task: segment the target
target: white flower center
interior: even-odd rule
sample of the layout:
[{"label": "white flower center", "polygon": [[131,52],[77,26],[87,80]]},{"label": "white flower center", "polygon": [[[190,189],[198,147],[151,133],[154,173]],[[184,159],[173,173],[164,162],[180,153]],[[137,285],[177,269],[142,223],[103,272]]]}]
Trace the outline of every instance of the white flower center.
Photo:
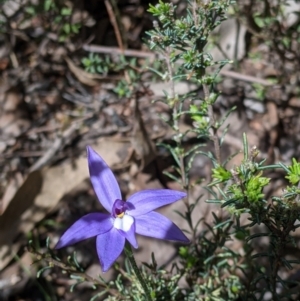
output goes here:
[{"label": "white flower center", "polygon": [[134,222],[134,218],[131,216],[125,214],[122,218],[117,217],[114,221],[114,228],[121,230],[125,232],[129,231],[130,228]]}]

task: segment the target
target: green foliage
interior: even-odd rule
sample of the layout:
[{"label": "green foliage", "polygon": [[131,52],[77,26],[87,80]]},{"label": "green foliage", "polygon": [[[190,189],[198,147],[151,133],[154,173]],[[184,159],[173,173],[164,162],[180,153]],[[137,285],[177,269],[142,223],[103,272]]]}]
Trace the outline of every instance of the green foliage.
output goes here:
[{"label": "green foliage", "polygon": [[218,181],[219,182],[217,183],[222,182],[229,180],[231,177],[231,173],[228,171],[222,166],[217,166],[216,168],[212,169],[212,177]]},{"label": "green foliage", "polygon": [[265,95],[266,91],[265,87],[259,84],[253,83],[252,85],[256,93],[257,100],[258,99],[262,101],[265,99]]},{"label": "green foliage", "polygon": [[[173,275],[166,271],[161,269],[154,271],[149,272],[142,268],[142,272],[145,279],[149,287],[151,287],[151,296],[153,300],[168,300],[173,301],[178,300],[183,300],[183,295],[179,288],[178,283],[179,279],[181,278],[180,274]],[[121,296],[112,297],[112,295],[105,299],[107,301],[128,300],[141,301],[145,300],[144,292],[138,280],[126,263],[126,271],[122,271],[114,282]],[[129,281],[133,285],[130,287],[128,287],[126,282]]]},{"label": "green foliage", "polygon": [[292,165],[288,167],[288,174],[285,178],[289,180],[290,184],[295,185],[299,183],[300,181],[300,163],[295,160],[297,159],[293,158],[292,161]]},{"label": "green foliage", "polygon": [[[187,267],[186,272],[186,279],[191,288],[189,294],[185,300],[232,300],[236,300],[239,292],[245,289],[241,280],[236,274],[237,268],[244,269],[247,267],[243,264],[239,265],[241,258],[240,254],[231,250],[226,246],[226,242],[230,239],[231,221],[224,222],[214,214],[213,227],[207,225],[208,229],[199,235],[193,244],[192,244],[184,250],[184,254],[181,250],[182,265]],[[186,261],[190,261],[195,260],[192,265],[188,266]],[[201,299],[198,297],[202,295]]]},{"label": "green foliage", "polygon": [[99,56],[100,55],[96,55],[93,53],[91,53],[87,56],[89,57],[84,57],[81,61],[86,71],[90,73],[97,73],[106,75],[110,69],[111,69],[114,67],[112,63],[110,58],[107,55],[104,59]]},{"label": "green foliage", "polygon": [[140,80],[142,72],[137,65],[137,60],[134,58],[128,59],[123,56],[121,56],[119,61],[114,62],[107,56],[103,57],[103,58],[96,54],[91,53],[86,57],[84,57],[81,61],[86,71],[90,73],[96,73],[106,75],[110,72],[116,73],[119,72],[126,72],[128,76],[126,79],[122,79],[117,82],[116,86],[113,90],[120,98],[125,97],[130,98],[130,97],[139,85]]},{"label": "green foliage", "polygon": [[246,161],[242,166],[237,168],[233,171],[234,175],[234,179],[238,182],[230,185],[228,189],[232,194],[232,199],[237,200],[240,204],[247,203],[252,204],[264,198],[264,194],[262,192],[263,188],[268,184],[270,179],[266,178],[267,177],[262,177],[262,172],[258,171],[256,164],[252,164]]},{"label": "green foliage", "polygon": [[[281,300],[276,291],[278,278],[282,284],[288,286],[288,281],[278,277],[279,271],[283,268],[293,269],[292,263],[297,262],[286,259],[284,250],[294,245],[294,239],[292,234],[297,228],[296,222],[300,217],[300,212],[298,204],[299,189],[295,186],[290,187],[280,196],[273,197],[269,200],[266,199],[263,190],[270,182],[269,178],[263,176],[263,172],[276,168],[280,168],[286,172],[294,175],[299,172],[299,164],[294,159],[292,165],[288,168],[281,164],[274,166],[264,166],[264,160],[258,163],[254,161],[258,154],[256,149],[252,149],[249,159],[247,149],[245,153],[246,159],[232,171],[232,177],[226,182],[228,189],[222,193],[223,199],[214,200],[214,202],[220,202],[224,208],[227,208],[229,213],[236,221],[235,226],[237,237],[246,241],[251,241],[254,247],[255,241],[263,237],[268,238],[269,247],[266,247],[264,251],[258,251],[245,261],[249,267],[254,266],[256,261],[265,256],[268,260],[267,269],[263,271],[258,268],[252,271],[254,277],[249,281],[247,285],[250,289],[249,294],[264,295],[265,291],[270,291],[275,299]],[[249,214],[250,224],[241,225],[240,220],[244,213]],[[254,233],[250,230],[255,226],[259,227]],[[293,184],[299,184],[296,180]],[[264,287],[260,290],[258,287]],[[242,299],[245,300],[253,300],[251,299]]]},{"label": "green foliage", "polygon": [[209,126],[209,119],[207,116],[208,112],[207,107],[208,109],[208,105],[207,102],[202,102],[199,108],[196,105],[192,104],[190,106],[190,112],[192,120],[196,121],[195,122],[194,124],[198,131],[200,133],[205,136],[209,135],[208,134]]},{"label": "green foliage", "polygon": [[44,23],[48,25],[44,29],[49,32],[52,32],[58,35],[58,42],[64,42],[68,40],[77,34],[82,26],[81,22],[75,22],[71,19],[74,12],[73,7],[71,2],[66,3],[60,0],[46,0],[44,1],[38,1],[25,7],[25,11],[27,15],[27,19],[31,19],[37,16],[43,15],[41,16],[48,21]]},{"label": "green foliage", "polygon": [[[155,6],[151,5],[149,11],[159,18],[161,25],[156,22],[154,30],[149,32],[150,40],[150,48],[162,53],[167,51],[172,64],[181,60],[182,68],[193,73],[192,77],[201,82],[208,84],[213,83],[213,77],[205,75],[205,68],[218,64],[223,65],[228,61],[220,62],[214,62],[210,54],[204,51],[205,47],[208,42],[208,38],[213,29],[217,27],[225,18],[225,11],[233,1],[212,1],[208,4],[198,3],[196,5],[190,4],[187,9],[187,13],[185,17],[176,18],[176,7],[171,3],[164,3],[161,1]],[[181,74],[181,79],[184,74]]]}]

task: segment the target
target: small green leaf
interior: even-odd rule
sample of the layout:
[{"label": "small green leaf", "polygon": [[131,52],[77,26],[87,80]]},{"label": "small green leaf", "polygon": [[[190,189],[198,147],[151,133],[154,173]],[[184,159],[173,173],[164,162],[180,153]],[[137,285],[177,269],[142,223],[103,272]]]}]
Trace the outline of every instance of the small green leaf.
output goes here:
[{"label": "small green leaf", "polygon": [[52,6],[53,2],[53,0],[45,0],[44,5],[44,9],[45,11],[49,11]]},{"label": "small green leaf", "polygon": [[61,15],[64,16],[70,16],[72,12],[72,9],[67,7],[65,7],[61,9]]},{"label": "small green leaf", "polygon": [[292,165],[288,167],[288,175],[285,177],[291,184],[296,185],[300,180],[300,163],[295,160],[297,159],[293,158],[292,161]]},{"label": "small green leaf", "polygon": [[34,6],[28,6],[30,7],[26,7],[25,10],[28,14],[32,15],[36,15],[36,10]]},{"label": "small green leaf", "polygon": [[212,169],[212,177],[215,179],[219,180],[220,182],[224,182],[228,180],[232,177],[231,173],[224,168],[224,167],[219,165],[219,166],[215,167],[217,168]]},{"label": "small green leaf", "polygon": [[63,29],[64,31],[67,35],[70,34],[71,30],[71,27],[69,23],[67,23],[63,25]]},{"label": "small green leaf", "polygon": [[44,267],[37,272],[37,278],[39,278],[42,274],[44,272],[47,270],[53,268],[51,266],[48,266]]}]

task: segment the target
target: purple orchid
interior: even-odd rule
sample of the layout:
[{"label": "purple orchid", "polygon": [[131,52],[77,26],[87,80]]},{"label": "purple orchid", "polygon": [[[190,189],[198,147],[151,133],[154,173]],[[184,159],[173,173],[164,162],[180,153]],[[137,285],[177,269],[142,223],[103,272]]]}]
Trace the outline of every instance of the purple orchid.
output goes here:
[{"label": "purple orchid", "polygon": [[126,238],[134,248],[138,248],[135,233],[151,237],[187,243],[189,240],[177,226],[171,221],[162,215],[152,210],[167,205],[184,198],[187,195],[183,192],[166,189],[152,190],[144,190],[131,195],[127,201],[122,200],[120,189],[115,177],[110,169],[104,161],[91,147],[87,147],[88,163],[91,181],[95,192],[99,200],[103,206],[109,213],[91,213],[84,216],[74,223],[62,236],[56,246],[56,249],[64,247],[92,237],[96,236],[96,246],[101,266],[103,271],[107,271],[120,255],[124,247]]}]

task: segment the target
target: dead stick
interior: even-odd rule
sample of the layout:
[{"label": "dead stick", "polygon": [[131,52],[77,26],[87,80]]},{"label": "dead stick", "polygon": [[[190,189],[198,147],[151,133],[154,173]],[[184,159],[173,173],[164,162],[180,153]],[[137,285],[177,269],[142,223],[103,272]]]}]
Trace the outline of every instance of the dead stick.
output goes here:
[{"label": "dead stick", "polygon": [[[125,49],[124,51],[116,47],[109,47],[94,45],[88,45],[86,44],[82,46],[84,50],[87,51],[95,53],[113,54],[122,55],[140,58],[146,58],[153,59],[157,58],[157,55],[151,52],[145,51],[141,51],[129,49]],[[243,81],[260,84],[264,86],[275,86],[275,84],[274,84],[269,81],[268,80],[252,76],[229,70],[224,70],[224,69],[220,71],[220,75],[227,76],[225,77],[230,77],[237,80]]]},{"label": "dead stick", "polygon": [[59,149],[63,148],[70,140],[72,136],[79,128],[83,121],[92,117],[92,113],[76,121],[70,125],[70,127],[65,130],[60,136],[56,138],[51,147],[45,152],[43,156],[39,159],[31,166],[30,171],[31,172],[40,169],[50,162]]},{"label": "dead stick", "polygon": [[123,51],[120,49],[116,47],[109,47],[105,46],[93,45],[84,44],[82,48],[86,51],[96,53],[108,54],[112,54],[123,55],[132,57],[143,58],[156,59],[157,55],[151,52],[146,51],[142,51],[130,49],[126,49]]},{"label": "dead stick", "polygon": [[121,34],[116,17],[111,4],[109,1],[110,0],[105,0],[105,4],[109,17],[110,21],[112,25],[113,26],[117,41],[118,45],[122,52],[123,54],[125,47],[124,49],[124,45]]},{"label": "dead stick", "polygon": [[70,140],[71,136],[75,133],[79,126],[79,124],[77,123],[73,123],[70,127],[61,134],[61,136],[57,137],[50,148],[45,153],[45,154],[32,165],[30,169],[30,172],[37,170],[48,164],[51,159],[52,159],[59,149],[63,147]]},{"label": "dead stick", "polygon": [[244,74],[239,73],[234,71],[226,70],[221,70],[220,73],[221,75],[233,78],[238,80],[255,83],[260,84],[264,86],[274,86],[274,84],[267,80],[260,78]]}]

